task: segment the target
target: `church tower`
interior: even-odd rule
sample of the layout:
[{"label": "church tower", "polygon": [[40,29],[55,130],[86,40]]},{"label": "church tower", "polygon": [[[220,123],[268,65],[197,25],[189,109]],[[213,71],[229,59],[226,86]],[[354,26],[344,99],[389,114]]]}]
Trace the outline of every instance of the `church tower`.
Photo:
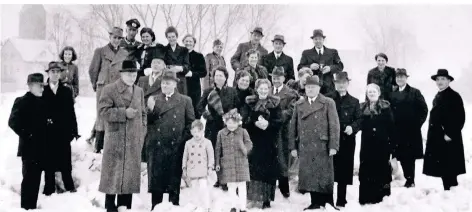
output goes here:
[{"label": "church tower", "polygon": [[33,5],[29,4],[25,4],[22,8],[20,12],[19,33],[19,37],[23,39],[46,40],[46,12],[44,7],[40,4]]}]

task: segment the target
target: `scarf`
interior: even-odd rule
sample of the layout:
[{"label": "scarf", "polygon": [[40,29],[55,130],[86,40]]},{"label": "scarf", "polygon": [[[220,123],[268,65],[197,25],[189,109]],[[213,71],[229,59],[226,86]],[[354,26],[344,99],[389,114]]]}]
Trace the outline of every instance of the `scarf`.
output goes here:
[{"label": "scarf", "polygon": [[362,108],[362,112],[364,115],[371,116],[378,115],[380,114],[382,109],[385,109],[389,107],[390,105],[389,101],[381,100],[380,99],[376,102],[371,102],[368,100],[365,102]]},{"label": "scarf", "polygon": [[208,103],[208,105],[214,109],[218,114],[218,115],[223,116],[224,113],[222,103],[219,92],[225,88],[225,86],[223,86],[221,90],[219,89],[215,86],[211,92],[209,94],[207,99]]},{"label": "scarf", "polygon": [[270,95],[265,99],[259,99],[258,95],[252,95],[246,97],[246,102],[251,109],[256,112],[259,112],[263,114],[263,116],[268,117],[270,116],[270,112],[269,109],[272,109],[278,106],[280,102],[280,97],[276,96]]}]

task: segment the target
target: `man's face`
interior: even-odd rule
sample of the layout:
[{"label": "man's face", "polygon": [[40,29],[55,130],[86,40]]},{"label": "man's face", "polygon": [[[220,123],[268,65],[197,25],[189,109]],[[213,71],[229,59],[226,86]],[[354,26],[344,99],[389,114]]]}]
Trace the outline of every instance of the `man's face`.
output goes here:
[{"label": "man's face", "polygon": [[335,87],[336,91],[340,92],[342,93],[347,92],[348,84],[349,86],[349,81],[347,80],[338,80],[340,81],[335,81]]},{"label": "man's face", "polygon": [[316,85],[309,84],[311,85],[306,85],[305,88],[306,96],[310,98],[316,97],[319,93],[320,89],[320,86]]},{"label": "man's face", "polygon": [[44,90],[44,85],[41,83],[32,83],[28,85],[29,87],[30,92],[34,95],[38,97],[41,97]]},{"label": "man's face", "polygon": [[284,43],[282,41],[276,40],[273,43],[274,50],[277,54],[278,53],[282,52],[284,47]]},{"label": "man's face", "polygon": [[274,86],[274,87],[278,88],[282,86],[285,80],[285,77],[283,76],[272,76],[272,82]]},{"label": "man's face", "polygon": [[165,64],[163,60],[159,59],[153,59],[151,63],[152,72],[155,74],[161,74],[164,69],[166,65]]},{"label": "man's face", "polygon": [[223,50],[223,45],[217,45],[213,47],[213,51],[218,54],[221,54]]},{"label": "man's face", "polygon": [[442,76],[438,76],[436,79],[436,84],[439,89],[439,90],[443,90],[447,88],[448,87],[450,83],[450,79],[449,79],[446,77]]},{"label": "man's face", "polygon": [[251,35],[251,41],[254,43],[260,43],[260,42],[262,38],[263,37],[261,33],[257,32],[253,32]]},{"label": "man's face", "polygon": [[128,25],[127,30],[127,38],[130,39],[134,39],[136,37],[138,30],[136,28],[132,27],[129,27]]},{"label": "man's face", "polygon": [[317,36],[313,38],[313,41],[316,48],[322,48],[324,44],[324,38],[320,36]]},{"label": "man's face", "polygon": [[167,95],[168,95],[174,92],[175,88],[176,88],[177,82],[173,80],[166,79],[161,81],[161,87],[162,93],[166,94]]},{"label": "man's face", "polygon": [[115,35],[110,35],[110,43],[114,46],[116,47],[119,46],[120,43],[123,38]]},{"label": "man's face", "polygon": [[399,87],[402,87],[406,85],[407,83],[407,81],[408,77],[404,75],[397,75],[396,78],[396,82]]},{"label": "man's face", "polygon": [[55,84],[56,83],[59,81],[61,75],[61,71],[62,70],[54,68],[56,69],[52,69],[47,72],[48,73],[49,81],[50,82]]},{"label": "man's face", "polygon": [[137,72],[122,72],[120,73],[121,77],[126,85],[131,86],[134,84],[137,78]]},{"label": "man's face", "polygon": [[176,34],[177,33],[171,32],[166,34],[167,37],[166,37],[169,43],[169,44],[174,45],[178,44],[177,43],[177,40],[178,38]]}]

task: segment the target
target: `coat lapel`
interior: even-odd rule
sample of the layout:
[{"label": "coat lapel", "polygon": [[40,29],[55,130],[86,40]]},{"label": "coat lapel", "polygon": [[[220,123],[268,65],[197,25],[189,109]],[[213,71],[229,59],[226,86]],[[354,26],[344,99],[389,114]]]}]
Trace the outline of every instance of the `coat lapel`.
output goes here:
[{"label": "coat lapel", "polygon": [[161,115],[170,110],[178,106],[180,103],[181,98],[179,94],[178,93],[174,93],[168,101],[165,100],[165,95],[160,95],[163,101],[160,101],[164,103],[163,104],[161,110],[159,111],[159,115]]},{"label": "coat lapel", "polygon": [[113,65],[117,63],[121,63],[127,56],[128,52],[126,51],[120,47],[120,48],[116,54],[115,54],[111,63],[111,65]]},{"label": "coat lapel", "polygon": [[153,94],[154,93],[155,93],[161,89],[161,86],[160,79],[158,79],[152,84],[154,85],[149,85],[149,77],[148,80],[147,87],[148,87],[144,95],[146,97],[147,97]]},{"label": "coat lapel", "polygon": [[310,105],[310,104],[307,97],[305,97],[305,101],[304,104],[306,105],[303,114],[301,118],[304,119],[310,115],[323,108],[324,104],[324,102],[322,102],[321,97],[319,94],[318,96],[315,101],[315,102]]},{"label": "coat lapel", "polygon": [[110,49],[109,45],[108,45],[104,47],[104,55],[105,59],[106,59],[113,62],[115,56],[114,52]]}]

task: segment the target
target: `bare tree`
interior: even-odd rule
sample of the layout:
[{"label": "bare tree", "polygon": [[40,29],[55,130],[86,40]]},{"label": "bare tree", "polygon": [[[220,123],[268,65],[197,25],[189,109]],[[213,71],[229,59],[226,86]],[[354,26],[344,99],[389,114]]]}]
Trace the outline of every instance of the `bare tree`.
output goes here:
[{"label": "bare tree", "polygon": [[159,5],[153,5],[149,4],[143,5],[138,5],[134,4],[129,6],[134,14],[135,13],[143,22],[144,26],[152,28],[154,27],[155,21],[157,17],[159,9]]},{"label": "bare tree", "polygon": [[265,35],[261,43],[264,45],[269,41],[277,22],[282,15],[280,14],[283,10],[283,7],[280,5],[247,5],[246,11],[248,19],[246,22],[246,30],[248,32],[257,26],[263,27]]},{"label": "bare tree", "polygon": [[123,23],[124,6],[122,5],[116,5],[108,4],[110,5],[98,4],[96,5],[92,4],[91,7],[91,12],[94,18],[100,22],[97,25],[101,26],[104,30],[108,32],[112,27],[117,26],[121,26]]},{"label": "bare tree", "polygon": [[71,19],[68,14],[70,14],[66,9],[61,7],[52,14],[52,25],[48,33],[49,37],[49,39],[53,41],[55,45],[55,49],[51,52],[55,54],[56,54],[60,52],[62,48],[66,45],[70,37],[71,33]]},{"label": "bare tree", "polygon": [[204,24],[207,20],[207,16],[212,6],[210,5],[203,5],[185,5],[184,7],[186,16],[185,17],[185,22],[186,32],[195,36],[197,40],[197,51],[201,51],[208,41],[210,32]]},{"label": "bare tree", "polygon": [[213,5],[210,10],[210,30],[213,41],[215,39],[219,39],[225,44],[224,47],[223,54],[226,54],[229,50],[233,50],[237,45],[232,44],[232,47],[229,47],[230,35],[232,31],[238,23],[242,21],[244,16],[243,12],[245,7],[244,5]]},{"label": "bare tree", "polygon": [[177,5],[162,5],[161,8],[162,11],[165,19],[166,21],[167,26],[173,26],[177,28],[181,22],[183,14],[185,10],[181,8],[180,11],[175,10],[178,8]]}]

